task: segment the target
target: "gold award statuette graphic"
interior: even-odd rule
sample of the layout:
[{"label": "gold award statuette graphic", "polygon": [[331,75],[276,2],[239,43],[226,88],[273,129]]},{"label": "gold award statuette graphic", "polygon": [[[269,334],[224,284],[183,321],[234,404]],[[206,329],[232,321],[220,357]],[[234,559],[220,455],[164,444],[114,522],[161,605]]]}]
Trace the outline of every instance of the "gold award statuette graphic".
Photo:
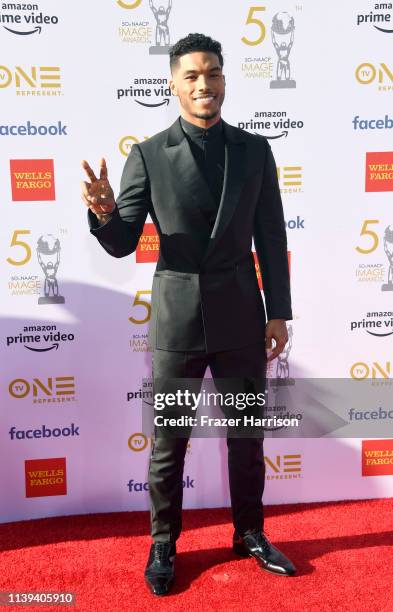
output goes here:
[{"label": "gold award statuette graphic", "polygon": [[275,14],[272,20],[271,33],[273,44],[278,57],[276,75],[276,79],[271,80],[270,84],[270,88],[276,89],[287,88],[296,88],[296,81],[291,78],[291,71],[289,57],[293,45],[294,39],[295,23],[293,17],[286,12],[280,12]]},{"label": "gold award statuette graphic", "polygon": [[148,53],[153,55],[160,54],[168,54],[170,47],[170,34],[168,25],[168,21],[172,6],[172,0],[158,0],[159,6],[154,5],[157,0],[149,0],[149,6],[153,14],[156,21],[155,38],[155,46],[151,46]]},{"label": "gold award statuette graphic", "polygon": [[44,297],[40,297],[38,300],[38,304],[61,304],[65,303],[65,298],[59,294],[59,289],[56,277],[57,272],[60,262],[60,240],[51,234],[40,236],[37,243],[37,258],[45,276],[44,289]]}]

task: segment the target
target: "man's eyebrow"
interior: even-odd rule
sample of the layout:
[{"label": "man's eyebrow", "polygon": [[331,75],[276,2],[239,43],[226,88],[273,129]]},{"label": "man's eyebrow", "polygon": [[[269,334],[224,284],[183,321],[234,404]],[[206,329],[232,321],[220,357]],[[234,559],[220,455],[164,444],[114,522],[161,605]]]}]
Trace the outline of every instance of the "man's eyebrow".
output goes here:
[{"label": "man's eyebrow", "polygon": [[[199,71],[195,69],[189,69],[184,72],[184,75],[195,74],[197,74]],[[221,71],[221,67],[220,66],[216,66],[209,69],[210,72],[217,71]]]}]

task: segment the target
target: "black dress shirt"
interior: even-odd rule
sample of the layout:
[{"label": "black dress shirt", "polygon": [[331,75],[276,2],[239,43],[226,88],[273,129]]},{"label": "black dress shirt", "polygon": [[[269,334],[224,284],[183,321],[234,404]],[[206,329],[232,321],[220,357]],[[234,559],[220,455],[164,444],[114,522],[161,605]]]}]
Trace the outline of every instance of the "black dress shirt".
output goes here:
[{"label": "black dress shirt", "polygon": [[225,143],[223,127],[221,119],[215,124],[206,130],[187,121],[181,117],[180,119],[182,128],[186,135],[193,155],[200,170],[208,186],[213,198],[213,202],[200,202],[201,207],[208,216],[211,227],[213,227],[217,214],[222,192],[225,166]]}]

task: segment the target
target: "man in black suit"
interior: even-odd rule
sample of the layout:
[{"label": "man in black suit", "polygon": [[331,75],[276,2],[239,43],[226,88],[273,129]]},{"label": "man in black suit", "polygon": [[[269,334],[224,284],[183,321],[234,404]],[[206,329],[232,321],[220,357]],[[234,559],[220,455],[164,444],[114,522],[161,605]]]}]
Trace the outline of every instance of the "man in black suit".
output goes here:
[{"label": "man in black suit", "polygon": [[[101,160],[100,179],[96,177],[87,162],[82,162],[91,182],[83,182],[83,199],[88,207],[90,230],[107,252],[117,258],[135,252],[148,213],[155,224],[160,240],[160,251],[152,289],[152,311],[149,339],[152,348],[153,384],[170,379],[202,379],[208,365],[214,379],[241,379],[244,390],[251,380],[265,381],[266,349],[271,350],[268,360],[277,357],[284,348],[288,338],[285,321],[292,319],[285,225],[275,163],[267,140],[227,124],[220,116],[225,93],[221,44],[201,34],[190,34],[170,48],[171,92],[180,99],[180,116],[171,127],[140,144],[133,145],[122,174],[120,193],[116,201],[108,181],[105,161]],[[291,561],[270,543],[263,531],[262,497],[264,485],[263,437],[227,436],[228,466],[234,531],[233,551],[244,556],[254,556],[265,570],[282,575],[293,575],[296,570]],[[182,479],[187,436],[155,436],[150,459],[149,482],[153,542],[145,572],[145,578],[152,592],[158,595],[167,594],[173,581],[176,541],[181,532]],[[263,277],[266,312],[258,285],[252,253],[253,237]]]}]

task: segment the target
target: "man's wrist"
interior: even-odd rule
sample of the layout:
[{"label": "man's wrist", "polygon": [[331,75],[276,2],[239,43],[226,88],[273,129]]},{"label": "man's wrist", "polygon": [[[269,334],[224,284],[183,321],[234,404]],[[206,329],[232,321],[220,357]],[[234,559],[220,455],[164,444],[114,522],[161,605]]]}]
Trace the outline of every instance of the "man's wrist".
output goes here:
[{"label": "man's wrist", "polygon": [[101,225],[107,223],[111,218],[113,214],[113,211],[112,211],[108,213],[96,214],[96,217],[98,221]]}]

